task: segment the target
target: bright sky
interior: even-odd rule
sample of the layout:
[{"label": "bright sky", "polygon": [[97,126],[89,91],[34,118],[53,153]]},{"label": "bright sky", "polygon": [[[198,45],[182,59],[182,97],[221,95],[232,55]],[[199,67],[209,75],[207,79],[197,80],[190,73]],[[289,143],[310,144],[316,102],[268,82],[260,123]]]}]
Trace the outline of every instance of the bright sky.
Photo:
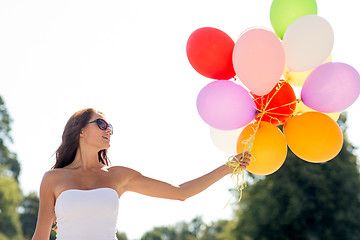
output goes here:
[{"label": "bright sky", "polygon": [[[208,127],[200,118],[196,109],[196,99],[199,92],[210,81],[193,70],[187,59],[185,49],[188,37],[196,29],[207,26],[221,29],[235,40],[247,27],[260,26],[272,29],[269,15],[271,0],[239,1],[188,0],[178,1],[155,0],[113,1],[58,1],[38,0],[30,1],[21,0],[17,1],[0,1],[0,92],[14,121],[12,135],[15,143],[10,148],[17,153],[22,167],[20,182],[25,194],[38,190],[42,176],[54,163],[53,154],[59,145],[63,128],[67,120],[76,111],[90,106],[104,112],[115,128],[109,155],[113,165],[122,165],[136,169],[145,175],[176,184],[198,177],[226,162],[229,155],[218,150],[211,140]],[[137,238],[155,226],[172,224],[183,220],[188,221],[201,214],[206,222],[232,217],[232,207],[223,208],[231,196],[227,189],[235,187],[230,177],[226,177],[206,191],[184,202],[156,199],[126,192],[120,201],[118,229],[126,233],[132,239]],[[344,62],[360,70],[359,35],[356,23],[360,22],[357,1],[318,0],[318,15],[328,20],[334,30],[335,40],[332,56],[334,62]],[[349,125],[348,132],[353,145],[359,146],[360,99],[347,109]]]}]

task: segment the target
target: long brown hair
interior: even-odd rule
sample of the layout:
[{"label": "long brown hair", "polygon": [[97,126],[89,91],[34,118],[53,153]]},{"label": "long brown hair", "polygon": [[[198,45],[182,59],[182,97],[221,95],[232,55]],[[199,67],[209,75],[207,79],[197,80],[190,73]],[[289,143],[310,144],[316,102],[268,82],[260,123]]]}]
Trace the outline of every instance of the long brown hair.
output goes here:
[{"label": "long brown hair", "polygon": [[[62,168],[72,163],[75,157],[79,144],[81,130],[87,125],[91,118],[93,114],[102,114],[101,112],[97,111],[92,108],[88,108],[79,111],[73,114],[70,118],[65,126],[64,131],[62,135],[62,142],[56,152],[56,162],[52,168],[52,169],[57,168]],[[107,156],[107,150],[103,149],[98,152],[98,158],[101,163],[108,166],[111,164]]]}]

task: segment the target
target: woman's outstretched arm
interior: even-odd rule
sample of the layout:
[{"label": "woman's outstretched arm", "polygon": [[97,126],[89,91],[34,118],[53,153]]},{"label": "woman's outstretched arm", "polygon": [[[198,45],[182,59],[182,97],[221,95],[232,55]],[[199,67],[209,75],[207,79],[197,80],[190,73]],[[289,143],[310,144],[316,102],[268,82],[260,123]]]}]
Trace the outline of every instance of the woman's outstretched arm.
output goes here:
[{"label": "woman's outstretched arm", "polygon": [[[216,182],[228,174],[232,173],[233,169],[226,165],[222,165],[214,170],[202,176],[179,185],[180,186],[175,186],[161,181],[144,176],[138,172],[133,170],[129,170],[127,180],[123,188],[123,191],[130,191],[135,192],[149,196],[170,199],[179,200],[183,201],[203,191]],[[233,161],[237,161],[235,157],[240,160],[240,166],[243,170],[249,165],[249,161],[250,154],[247,153],[245,154],[242,153],[236,156],[235,156]]]}]

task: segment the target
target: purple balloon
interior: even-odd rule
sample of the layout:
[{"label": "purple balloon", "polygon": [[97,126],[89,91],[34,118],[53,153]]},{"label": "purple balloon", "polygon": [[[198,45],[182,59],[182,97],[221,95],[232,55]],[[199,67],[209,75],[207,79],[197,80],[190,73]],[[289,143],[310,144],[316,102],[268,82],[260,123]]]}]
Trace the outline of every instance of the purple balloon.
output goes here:
[{"label": "purple balloon", "polygon": [[360,76],[356,69],[349,65],[344,63],[337,62],[335,63],[329,62],[319,66],[310,73],[305,82],[302,88],[301,95],[302,100],[305,105],[315,110],[326,113],[341,112],[354,103],[360,94]]},{"label": "purple balloon", "polygon": [[212,82],[205,86],[200,92],[197,99],[197,108],[200,115],[207,124],[214,128],[222,130],[233,130],[245,126],[255,118],[256,112],[256,106],[250,94],[241,86],[233,82],[224,80]]}]

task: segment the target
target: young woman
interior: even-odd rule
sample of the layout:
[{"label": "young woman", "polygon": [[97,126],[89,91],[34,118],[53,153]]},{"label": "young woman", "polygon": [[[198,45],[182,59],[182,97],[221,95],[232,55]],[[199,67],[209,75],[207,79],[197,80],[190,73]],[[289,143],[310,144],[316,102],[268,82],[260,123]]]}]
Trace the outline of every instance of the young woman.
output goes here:
[{"label": "young woman", "polygon": [[[118,200],[124,192],[130,191],[154,197],[178,200],[182,201],[204,190],[214,183],[233,171],[230,167],[223,165],[209,173],[196,179],[184,183],[178,186],[174,186],[164,182],[147,177],[132,169],[120,166],[110,166],[106,151],[110,146],[110,138],[113,132],[112,124],[107,123],[103,114],[90,108],[75,112],[66,124],[62,137],[62,142],[56,153],[56,162],[52,169],[45,173],[40,188],[40,198],[38,218],[33,240],[48,240],[54,218],[57,223],[57,240],[112,240],[117,239],[115,235],[118,210]],[[236,159],[240,160],[241,168],[245,169],[248,164],[250,155],[246,153],[237,155]]]}]

